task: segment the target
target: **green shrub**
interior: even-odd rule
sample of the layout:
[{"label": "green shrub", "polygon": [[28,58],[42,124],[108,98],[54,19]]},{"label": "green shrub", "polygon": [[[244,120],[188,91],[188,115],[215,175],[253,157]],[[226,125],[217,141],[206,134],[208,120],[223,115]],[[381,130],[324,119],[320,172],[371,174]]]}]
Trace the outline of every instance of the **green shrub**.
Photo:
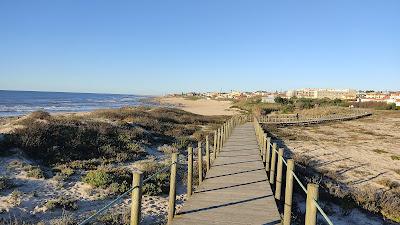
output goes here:
[{"label": "green shrub", "polygon": [[400,160],[400,155],[392,155],[391,158],[393,160]]},{"label": "green shrub", "polygon": [[109,186],[109,190],[110,188],[111,193],[118,194],[123,193],[127,191],[128,191],[131,186],[131,185],[127,183],[128,182],[124,180],[122,183],[111,183]]},{"label": "green shrub", "polygon": [[68,162],[68,166],[72,169],[79,169],[90,170],[94,170],[101,164],[100,160],[95,159],[92,159],[88,160],[76,160],[69,163]]},{"label": "green shrub", "polygon": [[74,210],[78,209],[77,200],[64,197],[60,197],[58,198],[49,200],[45,205],[49,210],[55,209]]},{"label": "green shrub", "polygon": [[[143,186],[143,194],[147,195],[151,195],[153,196],[163,194],[167,194],[169,190],[169,173],[165,172],[163,172],[158,174],[146,183]],[[153,174],[146,174],[146,177],[151,175]]]},{"label": "green shrub", "polygon": [[40,179],[45,178],[45,175],[43,171],[40,167],[36,166],[33,166],[29,165],[24,167],[24,171],[28,172],[27,173],[27,177],[31,177],[33,178]]},{"label": "green shrub", "polygon": [[171,154],[178,151],[178,149],[176,147],[168,145],[163,145],[161,146],[160,146],[156,149],[159,151],[164,153],[165,154]]},{"label": "green shrub", "polygon": [[163,108],[129,107],[119,109],[99,110],[84,116],[51,116],[40,113],[33,114],[29,118],[43,118],[47,120],[32,119],[21,128],[15,130],[7,139],[7,146],[20,148],[31,157],[42,160],[47,165],[54,165],[68,163],[79,160],[84,162],[88,160],[99,159],[109,162],[121,162],[141,158],[146,154],[144,150],[146,146],[165,144],[171,145],[181,138],[189,138],[204,126],[211,124],[220,124],[225,116],[203,116],[194,114],[177,109]]},{"label": "green shrub", "polygon": [[65,165],[61,165],[54,168],[54,172],[56,172],[56,177],[55,175],[54,179],[59,180],[65,180],[67,179],[75,173],[75,171],[71,168]]},{"label": "green shrub", "polygon": [[168,169],[162,172],[159,172],[164,169],[167,165],[153,161],[147,161],[145,162],[141,162],[136,165],[139,170],[143,172],[143,178],[145,179],[152,175],[157,174],[151,179],[147,182],[143,184],[143,194],[148,195],[154,195],[167,194],[169,190],[169,178],[170,174]]},{"label": "green shrub", "polygon": [[97,218],[94,224],[116,225],[129,224],[130,224],[130,210],[128,209],[119,209],[121,210],[114,211],[108,212],[110,213],[105,213],[101,215],[98,217]]},{"label": "green shrub", "polygon": [[130,160],[143,153],[139,147],[132,148],[131,144],[141,137],[134,128],[127,130],[123,128],[117,127],[107,123],[97,122],[93,122],[52,120],[46,123],[35,122],[31,125],[21,129],[17,129],[14,134],[15,145],[22,148],[28,155],[42,160],[48,164],[67,162],[74,160],[82,160],[102,157],[109,158],[115,157],[120,153],[127,153]]},{"label": "green shrub", "polygon": [[182,137],[178,137],[174,143],[171,145],[175,148],[179,150],[180,150],[184,149],[183,150],[187,148],[188,145],[192,143],[191,139],[188,137],[184,136]]},{"label": "green shrub", "polygon": [[15,206],[19,206],[21,204],[22,198],[23,193],[21,191],[15,190],[11,193],[9,200],[8,198],[7,202],[15,207]]},{"label": "green shrub", "polygon": [[287,113],[293,113],[295,108],[294,109],[294,105],[290,104],[289,104],[285,106],[284,106],[282,110],[281,111],[286,114]]},{"label": "green shrub", "polygon": [[94,187],[106,189],[108,188],[111,192],[117,194],[122,193],[126,191],[131,187],[132,179],[132,174],[129,170],[125,169],[117,168],[112,169],[108,168],[101,168],[97,170],[89,171],[82,179],[82,181]]},{"label": "green shrub", "polygon": [[29,118],[34,119],[39,119],[43,120],[48,119],[51,117],[50,113],[46,112],[47,111],[37,110],[39,111],[35,111],[28,115]]},{"label": "green shrub", "polygon": [[113,182],[113,178],[111,174],[110,173],[106,171],[101,169],[102,170],[89,171],[83,178],[83,182],[84,182],[94,187],[98,187],[105,188]]}]

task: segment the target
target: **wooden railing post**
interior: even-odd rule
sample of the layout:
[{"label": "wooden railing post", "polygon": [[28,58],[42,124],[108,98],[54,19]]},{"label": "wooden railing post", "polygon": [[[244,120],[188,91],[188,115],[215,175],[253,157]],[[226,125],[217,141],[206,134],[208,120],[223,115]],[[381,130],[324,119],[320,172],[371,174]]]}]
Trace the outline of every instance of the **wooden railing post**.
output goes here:
[{"label": "wooden railing post", "polygon": [[222,141],[222,145],[220,146],[224,146],[225,142],[225,138],[226,132],[225,127],[225,123],[223,123],[222,126],[222,138],[221,136]]},{"label": "wooden railing post", "polygon": [[220,140],[221,138],[220,143],[221,143],[220,145],[220,149],[221,151],[224,145],[223,138],[224,133],[223,126],[221,127]]},{"label": "wooden railing post", "polygon": [[265,165],[266,161],[266,157],[267,143],[267,136],[268,135],[264,134],[263,139],[263,149],[262,156],[263,162]]},{"label": "wooden railing post", "polygon": [[206,165],[207,173],[210,169],[210,156],[209,141],[209,137],[207,134],[206,139]]},{"label": "wooden railing post", "polygon": [[225,145],[227,134],[227,126],[226,121],[223,125],[224,130],[224,134],[223,139],[224,141],[223,142]]},{"label": "wooden railing post", "polygon": [[275,174],[276,158],[276,154],[277,144],[275,143],[273,143],[273,147],[271,152],[272,158],[271,156],[270,178],[270,183],[273,184],[274,184],[275,180]]},{"label": "wooden railing post", "polygon": [[282,179],[283,163],[283,148],[279,148],[278,156],[277,171],[276,181],[275,192],[275,199],[280,200],[281,198]]},{"label": "wooden railing post", "polygon": [[130,225],[139,225],[141,216],[141,204],[142,194],[143,174],[140,172],[135,172],[134,171],[133,176],[132,186],[137,188],[133,189],[131,193],[131,208]]},{"label": "wooden railing post", "polygon": [[200,141],[199,140],[198,145],[198,172],[199,186],[202,182],[203,178],[203,171],[202,158],[203,160],[202,155],[202,142]]},{"label": "wooden railing post", "polygon": [[307,186],[307,193],[306,206],[305,225],[316,225],[317,214],[317,210],[314,200],[317,201],[319,196],[318,190],[319,186],[316,184],[309,183]]},{"label": "wooden railing post", "polygon": [[217,151],[217,131],[214,131],[214,140],[213,147],[214,145],[213,152],[213,157],[214,161],[216,159]]},{"label": "wooden railing post", "polygon": [[228,122],[226,122],[225,125],[225,132],[226,130],[225,139],[225,143],[227,141],[228,137],[228,132],[229,134],[228,127]]},{"label": "wooden railing post", "polygon": [[270,170],[270,157],[271,147],[270,142],[271,144],[271,138],[269,137],[267,137],[266,151],[265,155],[266,153],[265,157],[266,159],[265,164],[266,172],[269,172]]},{"label": "wooden railing post", "polygon": [[218,152],[217,157],[219,155],[220,151],[220,145],[221,147],[220,139],[221,131],[220,133],[220,128],[218,128],[217,133],[217,154]]},{"label": "wooden railing post", "polygon": [[192,194],[192,190],[193,190],[192,186],[193,178],[193,149],[192,147],[188,147],[188,169],[187,186],[187,195],[189,198]]},{"label": "wooden railing post", "polygon": [[174,217],[175,211],[176,191],[176,179],[177,169],[178,153],[173,153],[172,156],[172,161],[170,175],[170,188],[169,195],[168,214],[168,224],[171,224]]},{"label": "wooden railing post", "polygon": [[293,159],[288,159],[287,162],[286,180],[285,193],[284,213],[283,220],[283,225],[290,225],[291,223],[292,200],[293,198],[293,175],[295,168]]}]

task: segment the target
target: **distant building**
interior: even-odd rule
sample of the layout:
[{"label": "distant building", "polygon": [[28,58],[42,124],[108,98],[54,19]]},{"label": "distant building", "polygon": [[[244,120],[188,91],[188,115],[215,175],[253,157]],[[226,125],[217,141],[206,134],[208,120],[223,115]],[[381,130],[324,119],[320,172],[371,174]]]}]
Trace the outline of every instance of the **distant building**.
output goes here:
[{"label": "distant building", "polygon": [[286,92],[286,97],[310,98],[316,98],[314,99],[321,98],[337,99],[350,100],[356,100],[357,94],[358,93],[354,90],[350,89],[311,89],[308,88],[304,89],[293,90]]},{"label": "distant building", "polygon": [[262,97],[262,100],[260,100],[264,103],[275,103],[275,97],[277,96],[273,95],[268,95],[270,96],[266,96]]},{"label": "distant building", "polygon": [[296,97],[297,95],[297,94],[296,90],[290,90],[286,92],[286,96],[287,98]]},{"label": "distant building", "polygon": [[390,100],[390,95],[382,92],[367,92],[364,98],[361,98],[361,102],[388,102],[389,98]]},{"label": "distant building", "polygon": [[385,101],[389,104],[393,104],[392,103],[396,104],[397,107],[400,107],[400,92],[392,92],[391,94],[390,92],[389,98]]}]

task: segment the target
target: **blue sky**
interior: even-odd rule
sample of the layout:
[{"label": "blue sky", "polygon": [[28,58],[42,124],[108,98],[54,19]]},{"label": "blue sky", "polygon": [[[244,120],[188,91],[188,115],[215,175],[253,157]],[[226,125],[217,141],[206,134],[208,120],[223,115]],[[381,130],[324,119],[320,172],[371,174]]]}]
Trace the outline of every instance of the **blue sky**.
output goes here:
[{"label": "blue sky", "polygon": [[123,1],[95,0],[37,0],[33,1],[3,0],[0,4],[0,89],[149,94],[164,94],[169,92],[227,90],[281,90],[308,87],[348,88],[394,90],[400,90],[400,0],[335,0],[329,1],[291,0],[274,1],[258,0],[183,0],[179,1],[169,0]]}]

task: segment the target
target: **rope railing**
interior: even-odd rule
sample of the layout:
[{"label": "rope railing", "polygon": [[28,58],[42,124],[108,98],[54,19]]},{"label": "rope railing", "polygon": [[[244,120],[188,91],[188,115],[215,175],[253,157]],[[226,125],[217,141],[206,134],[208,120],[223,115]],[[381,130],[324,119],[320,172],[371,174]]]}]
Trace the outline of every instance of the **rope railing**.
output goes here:
[{"label": "rope railing", "polygon": [[[98,216],[113,206],[135,189],[139,187],[137,186],[132,186],[132,187],[109,203],[89,217],[80,223],[78,224],[80,225],[84,225],[90,222]],[[143,184],[147,183],[148,181],[152,179],[157,175],[169,169],[171,165],[176,164],[175,162],[174,162],[169,165],[168,165],[164,168],[160,170],[143,180]]]},{"label": "rope railing", "polygon": [[334,114],[322,116],[308,116],[295,114],[283,115],[276,115],[260,116],[256,119],[258,119],[260,123],[298,123],[319,122],[341,120],[354,119],[370,115],[373,113],[366,111],[356,111],[356,112],[345,114]]},{"label": "rope railing", "polygon": [[283,219],[283,225],[291,225],[291,210],[293,191],[293,177],[307,196],[306,207],[306,213],[305,218],[306,224],[315,225],[318,211],[329,225],[333,225],[333,223],[318,203],[318,185],[316,184],[309,183],[306,188],[302,183],[294,171],[294,163],[293,159],[285,159],[283,153],[283,148],[277,149],[277,144],[272,142],[271,140],[264,131],[259,122],[258,118],[254,117],[254,125],[261,156],[265,165],[267,172],[270,172],[269,176],[271,185],[275,184],[275,198],[280,201],[281,195],[282,177],[283,163],[287,169],[286,178],[285,199]]},{"label": "rope railing", "polygon": [[[79,225],[85,225],[89,223],[118,203],[118,202],[131,193],[132,194],[131,211],[130,225],[137,225],[140,223],[141,211],[141,207],[142,185],[149,181],[159,174],[170,169],[170,187],[168,207],[168,224],[170,224],[175,214],[175,210],[176,206],[175,202],[176,198],[176,182],[178,159],[178,153],[172,153],[172,163],[168,164],[165,168],[161,169],[145,179],[142,179],[143,174],[139,172],[133,173],[133,183],[131,188],[118,196],[113,200],[97,211],[91,216],[79,223]],[[205,170],[208,172],[210,169],[212,161],[216,159],[228,139],[236,126],[244,123],[249,120],[249,116],[236,115],[226,121],[214,131],[213,152],[213,158],[210,153],[211,146],[208,134],[205,139],[205,147],[200,140],[198,143],[197,150],[197,155],[198,159],[195,161],[198,165],[199,173],[199,185],[203,179],[203,169],[202,167],[204,159],[202,153],[205,148],[206,166]],[[188,145],[188,163],[187,196],[191,197],[193,188],[192,186],[193,174],[193,148]]]}]

